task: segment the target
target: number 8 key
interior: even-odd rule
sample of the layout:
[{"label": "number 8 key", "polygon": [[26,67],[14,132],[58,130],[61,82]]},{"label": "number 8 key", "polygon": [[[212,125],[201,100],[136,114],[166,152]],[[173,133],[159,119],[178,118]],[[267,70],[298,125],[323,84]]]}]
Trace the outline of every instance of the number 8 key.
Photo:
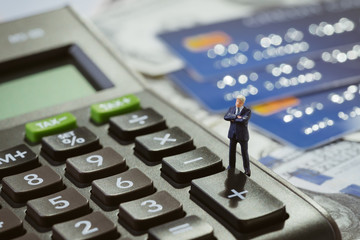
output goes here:
[{"label": "number 8 key", "polygon": [[62,190],[64,186],[62,182],[62,178],[53,170],[47,166],[42,166],[19,174],[6,177],[2,179],[2,191],[13,201],[19,203],[24,203],[28,200],[40,197]]}]

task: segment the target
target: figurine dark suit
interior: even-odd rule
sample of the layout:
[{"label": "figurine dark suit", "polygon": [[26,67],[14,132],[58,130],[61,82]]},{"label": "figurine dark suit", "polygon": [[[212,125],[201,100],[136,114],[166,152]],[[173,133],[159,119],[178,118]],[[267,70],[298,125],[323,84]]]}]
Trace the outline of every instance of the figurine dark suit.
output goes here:
[{"label": "figurine dark suit", "polygon": [[246,175],[250,176],[250,168],[248,152],[248,146],[249,134],[247,126],[249,120],[251,116],[251,110],[245,106],[241,106],[242,110],[237,114],[237,108],[238,107],[234,106],[229,108],[228,112],[225,114],[224,118],[226,121],[230,121],[230,127],[228,133],[228,138],[230,139],[229,152],[229,168],[235,168],[236,156],[236,146],[238,142],[241,146],[241,150],[243,161],[243,165]]}]

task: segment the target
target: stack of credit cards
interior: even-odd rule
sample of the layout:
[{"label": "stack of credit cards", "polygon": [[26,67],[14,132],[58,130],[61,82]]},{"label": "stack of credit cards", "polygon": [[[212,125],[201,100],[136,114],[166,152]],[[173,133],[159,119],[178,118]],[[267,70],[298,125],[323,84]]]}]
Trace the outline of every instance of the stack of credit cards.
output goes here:
[{"label": "stack of credit cards", "polygon": [[164,33],[159,36],[174,52],[184,60],[187,68],[170,74],[170,78],[187,93],[196,99],[212,112],[222,113],[235,103],[236,96],[240,94],[247,96],[246,104],[253,109],[251,123],[277,139],[303,149],[309,149],[339,138],[345,134],[360,129],[360,0],[343,0],[334,2],[274,10],[260,13],[251,17],[239,19],[173,32]]}]

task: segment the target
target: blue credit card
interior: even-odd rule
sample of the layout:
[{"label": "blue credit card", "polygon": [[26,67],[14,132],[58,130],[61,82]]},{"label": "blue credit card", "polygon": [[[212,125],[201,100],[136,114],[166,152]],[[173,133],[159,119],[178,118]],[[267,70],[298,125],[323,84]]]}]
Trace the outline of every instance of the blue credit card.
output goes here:
[{"label": "blue credit card", "polygon": [[259,129],[276,139],[282,142],[287,143],[299,148],[306,149],[310,149],[335,140],[348,133],[360,130],[360,83],[348,86],[325,91],[315,94],[299,97],[292,97],[271,102],[265,104],[252,107],[252,116],[250,122]]},{"label": "blue credit card", "polygon": [[239,19],[167,33],[159,35],[170,48],[184,60],[192,77],[200,81],[206,81],[215,76],[220,77],[230,73],[253,69],[272,63],[286,62],[297,56],[320,56],[325,50],[360,42],[360,31],[359,22],[360,0],[345,0],[328,3],[285,9],[280,9],[263,13],[247,18]]},{"label": "blue credit card", "polygon": [[[360,45],[355,44],[342,48],[323,53],[320,59],[305,57],[296,58],[295,61],[291,62],[276,64],[270,64],[258,69],[258,71],[245,71],[232,74],[227,74],[220,78],[212,78],[204,82],[195,81],[187,71],[183,70],[170,74],[169,77],[188,94],[199,101],[205,108],[213,112],[224,112],[235,100],[237,95],[241,94],[247,97],[246,105],[252,105],[262,103],[285,97],[303,95],[360,82]],[[346,58],[345,60],[341,56]]]}]

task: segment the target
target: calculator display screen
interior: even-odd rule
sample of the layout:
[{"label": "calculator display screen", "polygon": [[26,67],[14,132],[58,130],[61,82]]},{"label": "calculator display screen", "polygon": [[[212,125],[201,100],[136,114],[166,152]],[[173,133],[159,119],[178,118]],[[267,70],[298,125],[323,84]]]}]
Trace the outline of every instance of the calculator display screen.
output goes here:
[{"label": "calculator display screen", "polygon": [[65,64],[49,69],[47,69],[27,75],[16,78],[10,81],[0,82],[0,110],[1,108],[0,120],[26,113],[46,107],[52,106],[86,96],[93,94],[96,90],[79,70],[72,64]]}]

